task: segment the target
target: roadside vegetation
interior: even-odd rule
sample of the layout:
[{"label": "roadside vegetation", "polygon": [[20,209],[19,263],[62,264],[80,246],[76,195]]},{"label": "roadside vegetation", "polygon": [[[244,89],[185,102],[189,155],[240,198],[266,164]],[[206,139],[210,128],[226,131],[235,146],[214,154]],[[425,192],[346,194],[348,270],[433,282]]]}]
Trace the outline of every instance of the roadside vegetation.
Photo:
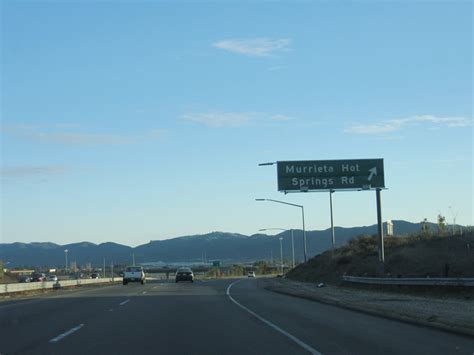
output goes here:
[{"label": "roadside vegetation", "polygon": [[279,275],[279,266],[266,261],[258,261],[250,265],[235,264],[229,268],[225,268],[214,267],[209,270],[205,275],[206,278],[231,277],[238,277],[247,276],[248,271],[253,271],[257,275]]},{"label": "roadside vegetation", "polygon": [[445,228],[440,228],[434,233],[424,228],[419,234],[410,236],[384,237],[385,251],[385,263],[383,269],[378,261],[377,236],[360,236],[351,240],[346,244],[333,251],[327,251],[309,260],[307,264],[302,264],[287,273],[286,277],[295,280],[309,282],[323,282],[335,284],[341,283],[342,275],[376,277],[474,277],[474,234],[472,230],[464,234],[446,235]]}]

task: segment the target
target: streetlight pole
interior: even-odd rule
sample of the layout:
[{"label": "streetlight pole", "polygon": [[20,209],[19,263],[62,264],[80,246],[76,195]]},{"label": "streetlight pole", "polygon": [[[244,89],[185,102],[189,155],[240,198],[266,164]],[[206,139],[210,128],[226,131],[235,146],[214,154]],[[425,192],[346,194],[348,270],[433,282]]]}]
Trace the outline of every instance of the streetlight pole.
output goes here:
[{"label": "streetlight pole", "polygon": [[[293,229],[289,230],[291,231],[292,249],[292,266],[294,269],[295,265],[295,257],[294,240],[294,231]],[[284,231],[288,231],[288,229],[280,228],[266,228],[262,229],[259,229],[259,231],[276,230]]]},{"label": "streetlight pole", "polygon": [[303,237],[304,243],[304,261],[306,264],[307,260],[307,251],[306,232],[305,227],[304,210],[304,206],[286,202],[277,200],[269,199],[256,199],[256,201],[266,201],[278,203],[292,206],[301,208],[302,214]]},{"label": "streetlight pole", "polygon": [[280,242],[280,247],[281,261],[280,266],[281,264],[281,272],[283,275],[283,253],[282,244],[283,238],[281,237],[279,238]]},{"label": "streetlight pole", "polygon": [[292,266],[294,269],[295,265],[295,257],[294,240],[294,231],[295,230],[291,229],[292,246]]},{"label": "streetlight pole", "polygon": [[335,247],[335,234],[333,218],[333,204],[332,195],[334,192],[334,190],[330,190],[330,218],[331,222],[332,240],[332,254],[334,257]]},{"label": "streetlight pole", "polygon": [[67,274],[68,270],[68,260],[67,262],[68,249],[66,249],[64,250],[65,256],[65,271]]},{"label": "streetlight pole", "polygon": [[455,234],[456,222],[456,218],[458,214],[458,211],[455,215],[452,209],[452,206],[449,206],[449,208],[451,212],[453,218],[452,233],[453,237]]}]

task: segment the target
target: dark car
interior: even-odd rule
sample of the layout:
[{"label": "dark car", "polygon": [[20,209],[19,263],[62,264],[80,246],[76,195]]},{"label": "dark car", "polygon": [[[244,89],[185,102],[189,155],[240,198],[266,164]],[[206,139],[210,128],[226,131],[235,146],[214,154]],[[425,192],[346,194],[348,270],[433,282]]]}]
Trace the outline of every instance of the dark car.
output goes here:
[{"label": "dark car", "polygon": [[96,279],[100,278],[100,274],[98,273],[92,273],[90,276],[91,279]]},{"label": "dark car", "polygon": [[21,276],[19,280],[20,283],[27,283],[31,282],[31,277],[29,276]]},{"label": "dark car", "polygon": [[194,276],[193,271],[189,268],[181,268],[177,270],[175,279],[176,283],[180,282],[181,281],[187,281],[194,282]]},{"label": "dark car", "polygon": [[31,282],[39,282],[46,281],[46,275],[43,273],[33,273],[31,276]]}]

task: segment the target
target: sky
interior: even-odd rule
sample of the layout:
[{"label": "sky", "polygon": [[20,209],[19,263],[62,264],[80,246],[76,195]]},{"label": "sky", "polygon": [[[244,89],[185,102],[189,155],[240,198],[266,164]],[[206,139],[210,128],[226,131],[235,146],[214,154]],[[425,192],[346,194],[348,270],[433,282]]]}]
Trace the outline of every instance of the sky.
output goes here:
[{"label": "sky", "polygon": [[[62,244],[82,241],[99,242],[111,241],[134,246],[154,240],[219,231],[252,234],[263,228],[301,228],[300,209],[270,202],[255,202],[258,197],[305,205],[306,229],[327,229],[330,225],[329,192],[283,194],[277,191],[276,166],[258,167],[258,163],[274,161],[384,158],[386,190],[381,191],[383,220],[435,221],[439,213],[463,225],[473,225],[472,1],[354,1],[208,1],[2,1],[1,13],[1,243],[49,241]],[[334,192],[334,225],[347,227],[376,224],[375,191]]]}]

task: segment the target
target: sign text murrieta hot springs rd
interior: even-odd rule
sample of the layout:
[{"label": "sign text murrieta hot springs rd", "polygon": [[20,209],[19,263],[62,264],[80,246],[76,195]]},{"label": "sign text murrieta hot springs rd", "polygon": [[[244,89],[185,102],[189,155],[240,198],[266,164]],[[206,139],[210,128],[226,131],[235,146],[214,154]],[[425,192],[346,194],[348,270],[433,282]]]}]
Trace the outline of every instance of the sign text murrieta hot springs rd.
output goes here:
[{"label": "sign text murrieta hot springs rd", "polygon": [[283,192],[321,190],[367,189],[385,188],[383,159],[359,159],[357,160],[333,160],[311,161],[281,161],[277,162],[278,179],[278,190]]}]

